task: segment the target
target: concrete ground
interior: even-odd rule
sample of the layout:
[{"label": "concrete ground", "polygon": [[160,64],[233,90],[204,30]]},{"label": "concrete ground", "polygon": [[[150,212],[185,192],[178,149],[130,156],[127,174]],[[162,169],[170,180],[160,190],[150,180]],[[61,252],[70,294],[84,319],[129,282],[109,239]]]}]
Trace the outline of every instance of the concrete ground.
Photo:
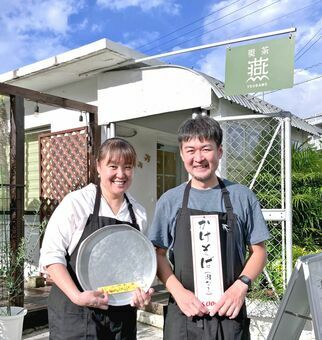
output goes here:
[{"label": "concrete ground", "polygon": [[[155,327],[142,323],[139,322],[138,325],[137,339],[140,340],[159,340],[163,339],[162,334],[162,329]],[[49,338],[48,328],[39,328],[37,329],[24,331],[24,333],[22,339],[27,340],[48,340]]]}]

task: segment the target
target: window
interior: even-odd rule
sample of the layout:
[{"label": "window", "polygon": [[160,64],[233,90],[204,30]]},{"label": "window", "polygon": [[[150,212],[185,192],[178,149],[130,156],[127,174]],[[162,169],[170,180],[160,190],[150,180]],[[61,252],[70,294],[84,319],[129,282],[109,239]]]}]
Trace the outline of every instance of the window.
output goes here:
[{"label": "window", "polygon": [[40,133],[48,132],[48,130],[43,130],[39,131],[26,131],[25,136],[25,199],[25,210],[30,211],[37,211],[39,207],[39,158],[39,152],[38,137]]},{"label": "window", "polygon": [[158,200],[163,193],[172,188],[180,184],[183,178],[182,172],[182,168],[179,151],[179,147],[167,146],[162,144],[158,144],[157,155],[157,196]]}]

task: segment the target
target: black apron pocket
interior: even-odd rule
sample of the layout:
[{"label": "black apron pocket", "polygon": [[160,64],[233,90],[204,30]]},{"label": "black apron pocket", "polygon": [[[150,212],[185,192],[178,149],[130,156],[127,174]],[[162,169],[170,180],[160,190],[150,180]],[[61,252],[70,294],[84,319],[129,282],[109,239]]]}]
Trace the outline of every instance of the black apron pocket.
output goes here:
[{"label": "black apron pocket", "polygon": [[[50,340],[87,340],[92,338],[86,336],[87,332],[87,317],[86,308],[75,305],[70,301],[63,301],[58,305],[52,306],[48,306],[49,326],[50,336]],[[94,337],[91,339],[95,339]]]}]

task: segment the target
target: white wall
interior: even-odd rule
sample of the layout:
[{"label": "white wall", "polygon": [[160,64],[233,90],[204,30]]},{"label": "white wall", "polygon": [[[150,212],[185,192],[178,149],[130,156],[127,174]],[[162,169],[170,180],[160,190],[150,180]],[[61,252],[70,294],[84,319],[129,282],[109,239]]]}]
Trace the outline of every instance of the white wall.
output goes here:
[{"label": "white wall", "polygon": [[247,108],[240,105],[235,104],[237,103],[232,103],[224,99],[220,99],[219,102],[219,103],[216,116],[218,115],[222,117],[230,116],[241,115],[252,114],[252,111]]},{"label": "white wall", "polygon": [[137,135],[130,138],[126,138],[134,147],[137,153],[139,166],[136,167],[133,182],[129,192],[144,206],[147,211],[148,219],[148,226],[151,223],[154,211],[156,200],[156,152],[157,136],[155,131],[136,127]]},{"label": "white wall", "polygon": [[99,124],[107,124],[111,122],[117,122],[145,116],[149,116],[161,113],[178,111],[198,107],[209,107],[211,104],[211,87],[208,81],[202,76],[191,70],[185,68],[166,66],[168,67],[162,67],[109,72],[100,75],[98,79],[98,99],[99,113],[98,118]]}]

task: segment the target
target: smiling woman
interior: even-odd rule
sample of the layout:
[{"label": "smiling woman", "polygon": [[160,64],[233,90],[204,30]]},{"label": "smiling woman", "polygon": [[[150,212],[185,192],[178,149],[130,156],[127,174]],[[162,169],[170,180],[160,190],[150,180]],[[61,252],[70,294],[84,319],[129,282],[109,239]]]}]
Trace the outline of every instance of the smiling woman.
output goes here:
[{"label": "smiling woman", "polygon": [[[139,288],[134,292],[131,305],[121,306],[108,306],[108,297],[106,292],[90,290],[83,291],[76,275],[76,261],[79,247],[86,238],[104,226],[125,224],[138,230],[144,230],[146,226],[146,211],[130,194],[126,193],[131,184],[136,160],[136,153],[132,145],[122,138],[112,138],[105,141],[100,147],[97,158],[97,170],[100,177],[100,182],[97,186],[90,184],[83,188],[67,195],[54,212],[48,224],[41,251],[40,265],[43,271],[49,275],[54,283],[49,297],[48,304],[50,339],[80,339],[86,336],[98,339],[136,339],[136,307],[142,307],[149,302],[153,290],[151,289],[146,292]],[[105,257],[114,257],[110,249],[106,249]],[[84,318],[91,321],[87,323],[81,322]]]},{"label": "smiling woman", "polygon": [[97,161],[97,169],[100,179],[100,184],[102,192],[102,195],[108,203],[114,213],[117,214],[122,204],[124,198],[123,195],[125,191],[129,188],[132,182],[134,167],[136,163],[136,153],[131,144],[124,140],[119,138],[106,140],[101,146]]}]

